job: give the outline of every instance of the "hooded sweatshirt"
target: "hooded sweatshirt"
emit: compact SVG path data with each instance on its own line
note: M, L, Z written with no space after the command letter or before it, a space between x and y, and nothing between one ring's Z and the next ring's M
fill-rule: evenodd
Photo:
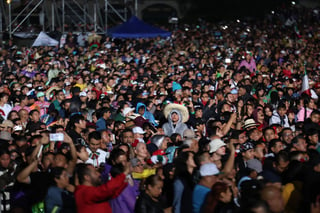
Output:
M172 134L177 133L183 136L183 132L187 129L188 129L188 126L184 123L182 121L182 115L179 110L173 109L169 114L168 118L168 122L163 125L163 127L162 127L166 135L170 137ZM177 113L179 117L179 119L176 125L173 124L171 117L172 113Z
M144 107L145 111L143 115L142 116L149 121L152 125L157 126L158 126L158 125L155 120L154 116L151 112L147 111L146 105L140 102L140 103L137 104L136 108L136 112L138 115L138 111L140 107Z

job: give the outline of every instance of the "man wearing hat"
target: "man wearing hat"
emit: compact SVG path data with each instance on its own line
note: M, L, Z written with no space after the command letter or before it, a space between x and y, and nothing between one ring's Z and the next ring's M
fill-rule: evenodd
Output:
M137 140L140 142L144 142L143 137L144 139L144 134L146 133L141 127L137 126L136 126L132 129L134 136L134 141Z
M164 109L164 114L168 121L168 122L163 125L162 127L166 135L170 137L173 133L177 133L181 135L183 135L184 130L185 130L189 127L184 123L188 121L189 117L189 113L188 109L184 106L179 104L168 104Z
M210 191L212 186L217 182L220 172L217 167L214 163L207 163L200 166L200 175L201 177L199 182L195 187L193 193L192 199L193 213L199 213L202 206L205 200L206 196Z
M7 131L11 133L14 126L13 122L10 120L4 120L0 125L1 131Z
M250 119L245 120L243 127L243 129L247 131L251 129L257 128L258 124L254 121L256 120L250 118Z
M1 131L0 134L0 145L2 141L3 142L9 142L15 139L12 138L12 137L10 132L6 131Z
M252 142L248 141L244 143L240 146L240 155L237 156L237 162L239 171L240 169L240 174L242 173L243 175L245 168L247 168L248 167L247 162L252 159L254 158L254 144Z
M221 165L221 160L223 155L224 156L226 153L226 143L224 143L221 139L218 138L211 140L209 144L209 153L211 156L211 161L217 165Z
M199 146L198 142L199 138L198 139L195 133L192 129L186 129L183 133L183 145L187 145L188 146L190 151L192 151L196 153L199 151Z

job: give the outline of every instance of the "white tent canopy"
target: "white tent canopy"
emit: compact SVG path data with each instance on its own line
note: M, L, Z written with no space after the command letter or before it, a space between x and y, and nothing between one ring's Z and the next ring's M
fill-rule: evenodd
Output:
M40 32L40 33L34 42L32 46L55 46L59 44L60 43L56 40L52 38L45 33L44 32Z

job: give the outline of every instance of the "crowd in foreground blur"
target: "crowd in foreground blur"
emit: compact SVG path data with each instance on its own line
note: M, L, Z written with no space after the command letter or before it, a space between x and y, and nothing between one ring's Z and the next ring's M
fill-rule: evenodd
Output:
M200 20L196 25L179 25L170 38L118 40L93 34L88 37L81 35L77 37L69 33L62 47L17 47L10 41L1 49L0 62L1 77L0 94L1 131L0 136L0 164L1 212L112 212L116 213L145 212L173 212L178 213L197 212L263 212L267 213L296 212L320 212L320 145L319 141L320 119L319 102L320 92L320 48L319 44L320 32L318 11L295 7L278 10L261 20L243 20L213 24Z

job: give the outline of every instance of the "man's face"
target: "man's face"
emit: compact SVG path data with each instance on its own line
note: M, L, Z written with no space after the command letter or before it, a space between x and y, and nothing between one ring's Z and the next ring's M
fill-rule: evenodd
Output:
M264 135L266 142L268 142L275 138L275 134L273 130L269 129L267 130L266 130Z
M320 121L320 115L318 114L313 114L311 117L312 122L317 123L319 123Z
M178 122L179 120L179 115L176 113L172 113L171 116L172 122Z
M246 142L247 141L247 137L245 132L244 132L240 134L239 137L239 143L242 144Z
M307 152L307 144L305 140L303 139L298 139L298 142L292 146L294 146L294 148L295 148L299 151L305 152L306 150Z
M293 134L292 130L288 130L290 129L286 130L283 132L282 138L285 143L290 144L291 144L291 142L293 138Z
M245 161L246 160L247 161L254 158L254 149L250 149L242 153L242 155Z
M195 113L195 117L198 118L202 118L203 114L203 113L202 109L198 109Z
M132 132L124 132L122 137L122 141L123 143L132 144L134 140L134 136Z
M284 150L284 146L282 142L278 141L280 142L276 142L275 146L272 148L272 151L276 154L280 152L282 150Z
M319 139L319 137L317 133L309 136L308 135L311 144L317 145L316 144L318 143Z
M80 120L78 126L80 127L78 128L85 129L86 127L86 121L84 120Z
M40 120L40 116L39 112L33 112L32 116L31 117L32 120L36 122Z
M101 175L92 165L88 165L88 167L90 171L88 177L89 175L89 180L90 182L93 186L97 186L101 185Z
M98 148L99 149L101 145L101 140L97 140L93 138L92 138L89 143L89 147L92 152L96 152Z
M285 108L281 108L279 110L278 108L278 113L282 118L286 113L286 109Z
M220 155L221 156L225 155L226 153L226 148L227 147L224 146L220 147L218 150L217 148L216 154Z
M3 154L0 158L0 166L3 168L8 168L10 163L10 155L8 154Z
M67 164L67 160L65 156L61 154L57 154L54 158L54 167L61 167L65 168Z
M243 87L239 88L239 92L238 90L239 96L242 96L246 94L246 92L245 88L241 88Z
M65 94L62 92L61 91L58 95L57 99L58 97L58 101L59 99L61 101L65 99Z
M280 173L284 172L287 168L289 163L289 161L285 161L281 160L280 159L279 164L276 164L275 169Z

